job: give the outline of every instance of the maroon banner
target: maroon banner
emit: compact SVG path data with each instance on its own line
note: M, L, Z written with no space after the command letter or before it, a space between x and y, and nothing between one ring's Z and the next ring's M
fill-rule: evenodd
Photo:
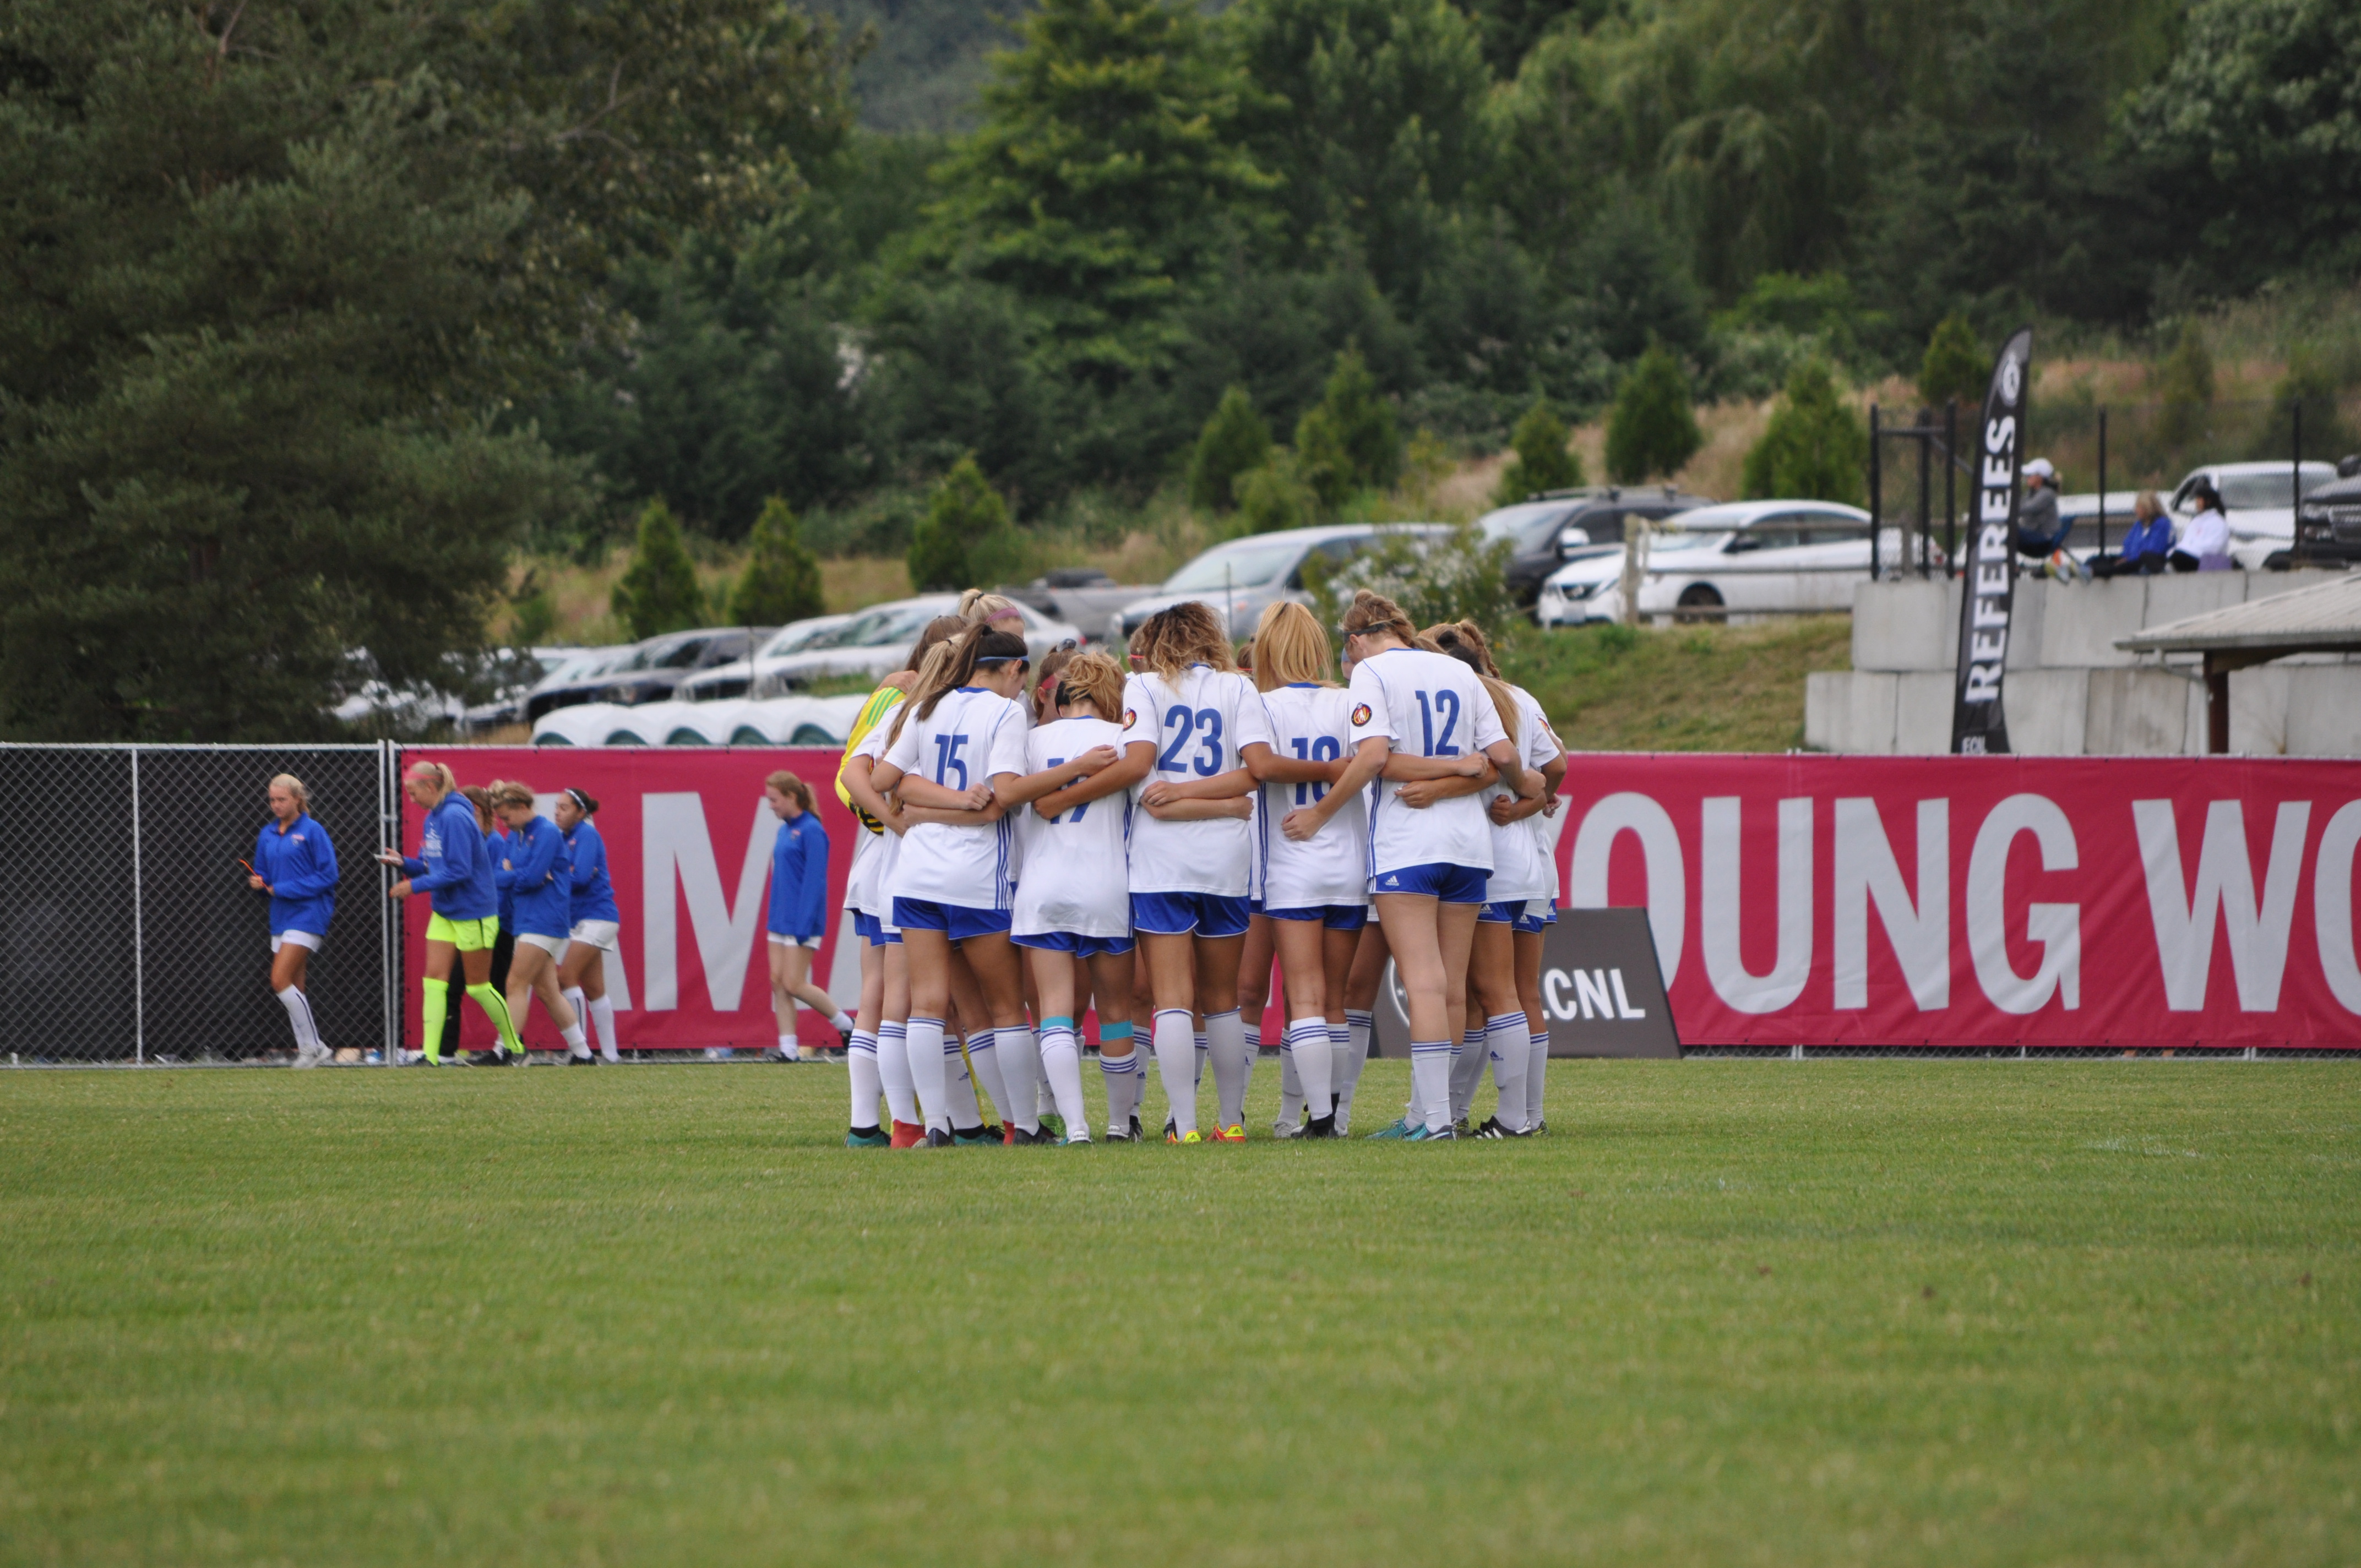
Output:
M761 1047L775 1043L764 931L771 852L778 824L763 801L763 779L783 767L811 784L830 843L829 929L812 966L813 978L851 1011L859 1002L858 958L840 908L857 825L834 795L837 749L485 748L407 748L402 764L421 759L445 762L463 785L513 779L533 787L546 812L559 791L577 786L601 803L595 820L606 846L621 927L618 951L606 956L609 995L616 1003L618 1040L624 1048ZM415 1049L420 1036L426 899L418 898L408 910L404 1039ZM489 1046L493 1031L471 1004L463 1004L462 1041L471 1050ZM534 1048L560 1049L559 1038L537 1004L522 1033ZM805 1011L798 1014L798 1036L810 1045L837 1043L824 1021ZM423 815L404 803L404 852L416 854Z
M2361 970L2355 954L2354 862L2361 836L2361 766L2347 762L2205 759L1922 758L1576 755L1558 849L1567 905L1646 906L1684 1043L1781 1045L2351 1047L2361 1043Z

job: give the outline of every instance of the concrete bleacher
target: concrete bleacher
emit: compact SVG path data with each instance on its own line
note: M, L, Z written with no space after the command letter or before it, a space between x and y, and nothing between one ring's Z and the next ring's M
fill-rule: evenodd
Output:
M2335 579L2335 573L2232 571L2075 583L2019 579L2004 696L2012 749L2032 755L2192 755L2205 752L2205 688L2194 661L2161 662L2115 648L2115 639L2187 617ZM1861 585L1853 602L1851 671L1814 673L1807 677L1806 741L1813 750L1865 754L1939 754L1949 751L1960 607L1960 582L1932 578ZM2306 655L2232 674L2231 751L2250 755L2361 757L2361 663L2329 655Z

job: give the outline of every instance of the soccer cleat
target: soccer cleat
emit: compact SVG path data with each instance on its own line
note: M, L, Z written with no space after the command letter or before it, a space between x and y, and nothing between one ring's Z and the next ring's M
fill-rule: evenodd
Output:
M1422 1127L1411 1133L1404 1141L1455 1141L1461 1136L1455 1127L1447 1125L1439 1130Z
M1414 1133L1405 1118L1399 1118L1392 1123L1376 1132L1366 1135L1368 1141L1408 1139Z
M864 1148L885 1147L890 1146L889 1136L878 1126L849 1128L845 1142L847 1148Z
M764 1050L762 1054L762 1059L766 1062L778 1063L787 1063L797 1062L803 1059L799 1052L796 1054L790 1054L786 1049L774 1046Z
M1234 1124L1226 1127L1217 1127L1213 1130L1210 1140L1217 1142L1243 1142L1246 1140L1242 1125Z
M1454 1131L1458 1137L1466 1138L1471 1135L1469 1119L1464 1114L1455 1119Z
M1108 1141L1115 1143L1134 1142L1138 1141L1140 1136L1135 1121L1134 1125L1127 1127L1117 1126L1110 1122L1105 1135Z
M1043 1132L1053 1135L1053 1141L1062 1139L1066 1132L1066 1126L1062 1118L1055 1113L1042 1113L1038 1118L1039 1126Z
M1091 1146L1093 1142L1086 1132L1078 1132L1070 1135L1062 1135L1053 1140L1059 1146Z
M588 1053L575 1055L569 1053L566 1065L573 1067L593 1066L597 1064L598 1059L595 1055Z
M1144 1141L1145 1136L1143 1124L1136 1112L1129 1117L1129 1138L1133 1141Z
M315 1068L331 1059L333 1052L324 1045L315 1044L299 1047L292 1065L299 1069Z
M1206 1141L1199 1131L1192 1129L1184 1135L1177 1135L1168 1128L1167 1140L1168 1144L1198 1145Z
M1334 1125L1334 1120L1333 1116L1313 1119L1303 1125L1298 1135L1312 1139L1334 1139L1339 1136Z
M922 1143L912 1146L937 1148L951 1146L955 1141L954 1135L938 1128L929 1127L926 1132Z
M1169 1115L1163 1129L1168 1143L1176 1141L1177 1121L1172 1117Z
M1528 1135L1543 1135L1547 1134L1547 1128L1545 1119L1536 1120L1533 1126L1528 1130Z
M1274 1137L1280 1140L1289 1140L1306 1135L1307 1124L1291 1123L1282 1118L1274 1121L1272 1128Z
M1488 1119L1469 1135L1478 1139L1504 1139L1521 1138L1529 1135L1521 1129L1512 1129L1501 1123L1496 1115Z
M1003 1128L996 1124L983 1124L972 1128L953 1130L950 1141L960 1146L1002 1146L1005 1140Z
M890 1128L890 1146L897 1149L916 1146L925 1141L927 1129L922 1124L913 1124L894 1120Z

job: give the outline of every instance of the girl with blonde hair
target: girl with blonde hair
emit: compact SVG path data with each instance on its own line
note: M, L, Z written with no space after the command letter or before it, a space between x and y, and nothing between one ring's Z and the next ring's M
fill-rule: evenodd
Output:
M269 894L270 988L288 1014L296 1046L295 1067L314 1069L334 1055L320 1038L305 986L309 954L319 949L334 914L338 866L329 835L308 813L308 795L302 781L283 773L272 778L266 788L269 819L259 828L249 866L248 887Z
M520 1030L537 994L567 1048L569 1065L590 1065L594 1059L578 1014L563 992L558 971L568 948L573 877L563 832L549 817L539 813L534 791L521 783L499 781L487 793L491 809L509 826L508 852L495 874L497 884L511 894L516 943L507 981L506 1002Z
M492 1021L500 1038L500 1054L522 1061L523 1048L503 997L490 983L492 950L499 930L497 883L475 805L461 794L447 765L422 760L406 771L402 784L407 799L427 813L418 858L407 858L392 848L379 851L379 861L401 868L405 875L389 889L389 896L398 900L421 892L432 894L435 906L427 928L421 1053L405 1053L405 1059L442 1066L441 1039L450 1003L450 981L455 970L464 975L465 992Z
M766 924L766 944L777 1034L774 1059L791 1062L801 1059L794 1019L798 1003L818 1012L839 1036L840 1047L849 1050L855 1024L825 991L810 982L810 964L825 936L830 846L825 828L814 808L811 788L791 771L778 770L765 779L764 801L780 825L774 839Z
M1483 783L1495 768L1525 794L1523 772L1491 696L1475 672L1456 659L1413 646L1416 631L1393 600L1362 588L1345 613L1342 627L1355 663L1349 689L1347 766L1323 799L1292 809L1280 828L1294 843L1311 842L1365 784L1380 781L1370 816L1371 880L1378 913L1410 1004L1414 1091L1424 1120L1412 1136L1451 1138L1449 1083L1452 1053L1462 1031L1469 951L1493 858L1485 808L1467 794L1437 798L1422 808L1400 801L1404 784L1455 773Z

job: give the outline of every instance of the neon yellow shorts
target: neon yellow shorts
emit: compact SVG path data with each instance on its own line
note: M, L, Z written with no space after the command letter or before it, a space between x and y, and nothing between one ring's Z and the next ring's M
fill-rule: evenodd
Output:
M426 934L428 941L450 943L462 953L489 950L494 947L499 932L500 922L497 916L454 922L438 914L432 915Z

